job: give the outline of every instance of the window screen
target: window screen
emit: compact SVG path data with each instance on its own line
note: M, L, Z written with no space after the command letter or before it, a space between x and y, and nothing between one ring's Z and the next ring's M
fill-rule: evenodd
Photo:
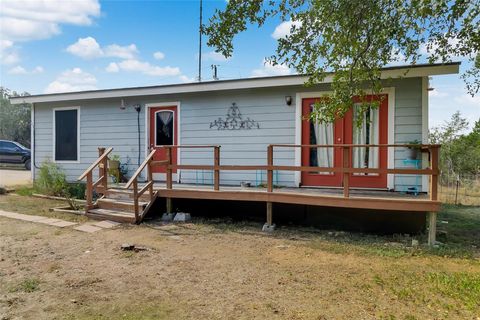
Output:
M78 146L78 126L77 124L78 110L57 110L55 113L55 160L60 161L74 161L78 160L77 156Z

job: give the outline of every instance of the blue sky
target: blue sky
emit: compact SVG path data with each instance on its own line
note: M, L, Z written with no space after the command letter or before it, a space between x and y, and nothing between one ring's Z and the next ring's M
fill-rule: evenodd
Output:
M16 91L27 91L33 94L163 84L195 81L198 73L197 57L198 51L198 1L140 1L54 0L46 1L24 0L0 0L1 70L1 85ZM264 64L264 58L272 54L276 47L276 38L288 31L288 23L273 19L260 29L253 28L236 37L234 56L226 60L205 45L204 36L202 75L204 79L212 79L211 64L217 64L220 79L242 78L254 76L280 75L294 73L286 67ZM471 98L466 92L464 84L458 75L432 77L431 86L436 89L430 92L430 126L439 125L458 109L472 123L480 118L480 97ZM204 0L204 22L210 17L216 8L225 8L225 0ZM465 62L461 70L466 68Z

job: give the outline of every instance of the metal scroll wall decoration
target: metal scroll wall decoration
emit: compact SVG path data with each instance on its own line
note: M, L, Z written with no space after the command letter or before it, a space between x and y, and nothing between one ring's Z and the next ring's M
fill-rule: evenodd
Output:
M210 129L215 128L218 130L241 130L260 129L260 126L258 122L249 118L243 119L242 115L239 109L234 102L229 109L227 113L226 118L224 119L220 117L212 122L210 124Z

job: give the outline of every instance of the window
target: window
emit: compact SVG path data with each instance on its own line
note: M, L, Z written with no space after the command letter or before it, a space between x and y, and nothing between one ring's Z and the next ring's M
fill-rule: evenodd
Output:
M363 145L379 145L379 112L378 108L374 108L368 107L363 115L363 119L359 119L360 114L359 109L362 106L359 104L354 104L353 143ZM358 147L353 149L353 168L379 168L379 147L366 147ZM378 175L376 174L360 174L363 175Z
M66 109L58 109L54 110L54 157L55 161L78 161L79 142L78 137L79 139L79 108L70 108Z
M155 146L169 145L173 145L173 141L174 128L173 130L174 122L174 112L170 110L163 111L159 111L155 113Z

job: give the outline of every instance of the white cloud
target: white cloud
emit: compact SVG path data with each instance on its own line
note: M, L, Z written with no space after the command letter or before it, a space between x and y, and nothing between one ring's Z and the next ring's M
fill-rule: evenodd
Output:
M119 72L120 69L117 63L113 62L111 62L105 69L105 71L111 73L115 73Z
M227 58L225 57L220 53L213 51L209 51L211 52L204 53L201 57L205 60L209 60L218 62L222 62L227 61L231 59L231 57ZM198 59L198 54L197 57Z
M0 39L0 60L2 64L9 65L17 63L20 61L20 58L17 50L12 41L2 39L1 41Z
M187 83L195 82L195 79L187 76L185 75L180 75L179 78L182 82Z
M75 1L53 0L38 1L26 0L1 0L2 9L0 15L0 35L2 39L6 39L14 42L44 39L48 38L61 32L60 24L83 25L91 25L94 18L100 16L100 5L98 0L79 0Z
M275 39L285 38L286 36L290 35L292 27L293 25L297 28L301 27L302 23L300 21L296 21L288 20L290 21L285 21L279 24L275 29L271 36Z
M165 54L162 52L158 51L154 53L153 56L156 60L161 60L165 58Z
M36 67L30 71L28 71L23 67L19 65L17 65L9 70L8 73L11 74L15 75L19 75L36 74L41 73L44 71L43 67L39 66Z
M181 75L180 69L177 67L171 67L169 66L163 67L152 65L150 63L132 59L122 61L117 64L120 70L132 72L139 72L147 75L154 76L176 76Z
M104 55L107 57L117 57L123 59L133 59L138 52L138 50L135 44L131 44L127 46L120 46L116 44L111 44L113 45L109 45L104 48Z
M97 80L92 74L85 72L79 68L74 68L65 71L60 74L54 81L49 84L45 90L45 93L70 92L75 91L93 90L97 89L96 84Z
M275 65L274 65L270 62L264 59L263 61L263 65L261 68L255 69L252 72L252 76L255 77L274 76L283 75L287 75L291 74L291 71L289 67L283 64Z
M85 59L90 59L100 57L104 55L103 51L97 41L92 37L88 37L84 38L79 38L77 42L67 47L67 52Z
M123 59L133 59L138 52L138 51L134 43L127 46L121 46L116 44L112 44L102 48L94 37L87 37L85 38L80 38L73 44L67 47L66 51L83 59L91 59L105 57L115 57Z

